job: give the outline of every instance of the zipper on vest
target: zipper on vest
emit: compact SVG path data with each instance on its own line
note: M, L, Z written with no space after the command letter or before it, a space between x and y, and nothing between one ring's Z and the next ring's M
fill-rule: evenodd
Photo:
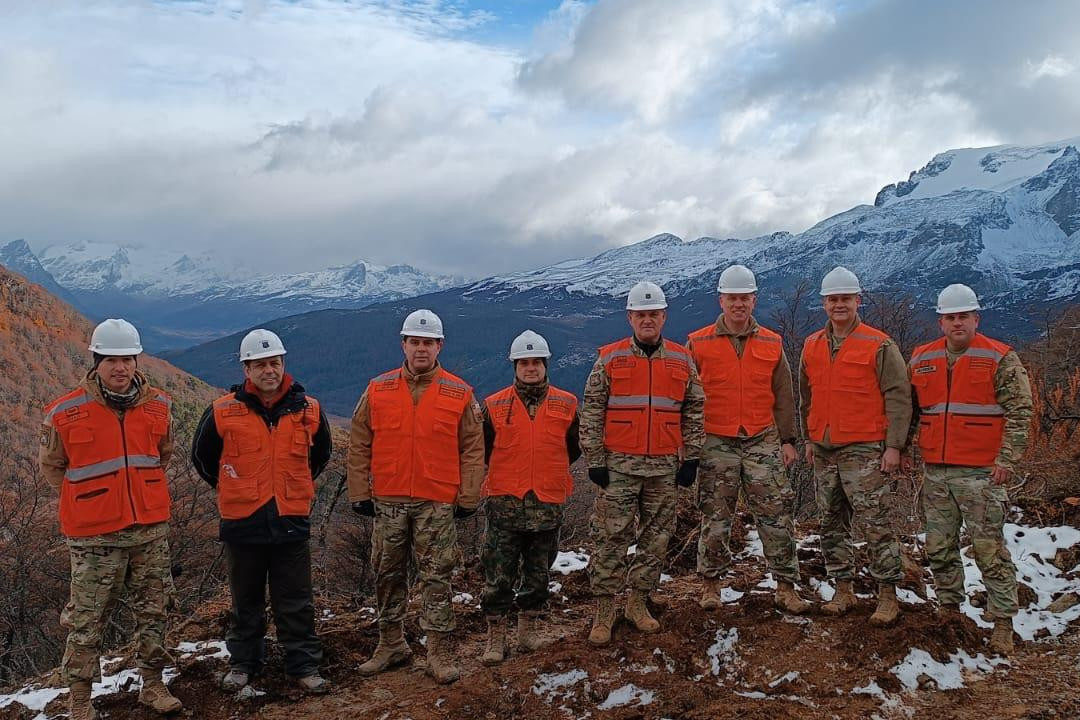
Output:
M649 396L647 411L647 425L646 448L646 455L649 455L651 450L651 431L652 409L652 398L653 374L652 370L653 366L653 358L647 358L649 371L648 377L649 381L648 390Z
M951 389L952 369L949 365L948 360L948 349L946 344L945 370L946 368L946 400L945 409L943 417L943 429L941 459L942 463L946 464L947 438L947 434L949 414L949 410L951 398Z
M128 454L126 442L126 433L124 421L126 415L126 411L121 411L120 415L117 416L121 431L122 447L124 458L124 466L129 502L132 512L133 524L138 522L136 510L134 503Z

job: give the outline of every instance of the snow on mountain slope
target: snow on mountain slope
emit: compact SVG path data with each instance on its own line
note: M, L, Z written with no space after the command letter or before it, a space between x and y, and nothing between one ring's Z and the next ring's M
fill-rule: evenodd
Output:
M1001 192L1011 189L1045 170L1069 145L1080 146L1080 136L1066 140L1035 146L1006 145L986 148L970 148L946 151L937 155L921 169L911 173L908 180L886 186L878 194L874 205L882 206L902 201L940 196L956 190L985 190Z

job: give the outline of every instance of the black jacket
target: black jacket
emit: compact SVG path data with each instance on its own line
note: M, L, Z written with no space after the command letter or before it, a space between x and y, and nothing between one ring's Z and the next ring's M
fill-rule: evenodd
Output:
M219 533L220 540L233 543L270 544L293 542L308 539L310 535L310 522L309 517L279 516L275 500L272 498L249 517L236 520L221 519ZM192 447L192 459L195 469L203 479L213 487L217 486L223 440L216 426L212 404L204 413L196 429ZM230 389L238 400L244 403L272 429L283 415L302 411L307 405L307 397L303 387L295 381L282 399L269 409L265 408L258 398L245 390L243 385L236 385ZM319 425L309 452L309 464L314 479L325 469L332 453L332 439L327 418L320 409Z

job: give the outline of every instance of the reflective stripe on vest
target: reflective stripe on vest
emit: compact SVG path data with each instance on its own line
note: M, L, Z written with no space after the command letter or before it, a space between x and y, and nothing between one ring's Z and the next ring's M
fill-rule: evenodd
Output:
M886 334L866 324L861 324L844 339L834 358L831 352L829 339L825 330L818 331L806 339L803 352L803 366L810 383L811 399L807 422L809 438L816 442L823 442L827 432L831 444L842 445L860 442L877 442L885 439L887 423L883 399L877 375L877 354L881 344L889 338Z
M684 346L664 339L662 353L658 351L648 358L635 354L631 348L632 337L601 347L599 354L610 382L610 387L606 409L604 440L605 448L609 451L635 455L659 456L676 454L682 445L681 410L690 373L691 356Z
M969 348L957 357L950 372L945 337L915 349L909 367L911 380L920 408L918 443L924 461L929 463L978 467L989 467L993 465L1000 449L1004 430L1004 409L997 402L994 381L1000 361L1010 350L1009 346L977 333Z
M447 372L441 366L414 406L412 394L400 369L382 374L369 383L367 391L371 426L373 434L371 453L372 492L375 497L405 497L449 503L455 502L460 484L460 455L458 443L458 430L462 416L472 401L472 388L461 379Z
M116 413L80 388L58 399L45 408L45 421L56 429L68 461L60 491L59 514L62 533L70 537L89 537L118 531L135 524L152 524L169 520L171 499L159 456L161 443L169 432L169 395L156 390L153 398L125 411L122 424Z
M282 414L271 429L260 415L235 397L235 393L230 393L215 401L213 407L215 426L223 444L219 467L217 491L218 508L223 520L239 520L249 517L273 498L280 516L308 516L315 493L310 466L310 449L320 424L320 404L314 397L306 396L307 405L301 410Z
M543 502L562 504L572 492L573 486L566 437L577 409L576 396L551 386L544 401L537 407L535 417L530 419L527 409L518 396L513 385L488 397L485 402L495 434L484 491L485 496L512 495L522 499L530 490Z
M779 335L759 325L754 335L747 336L741 355L737 354L731 336L717 335L714 323L690 334L690 348L700 375L706 398L704 416L705 431L709 434L724 437L738 437L741 429L749 436L757 435L774 424L773 409L775 401L772 385L773 374L782 354L782 341Z

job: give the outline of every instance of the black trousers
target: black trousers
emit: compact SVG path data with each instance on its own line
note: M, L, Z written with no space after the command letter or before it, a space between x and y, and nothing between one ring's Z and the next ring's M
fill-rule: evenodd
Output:
M307 676L317 671L322 658L321 644L315 631L309 542L305 540L282 544L255 544L225 543L231 593L233 602L232 623L226 637L226 646L231 655L231 667L253 675L260 671L265 658L266 604L265 589L269 583L271 605L279 643L283 647L286 673L294 677Z

